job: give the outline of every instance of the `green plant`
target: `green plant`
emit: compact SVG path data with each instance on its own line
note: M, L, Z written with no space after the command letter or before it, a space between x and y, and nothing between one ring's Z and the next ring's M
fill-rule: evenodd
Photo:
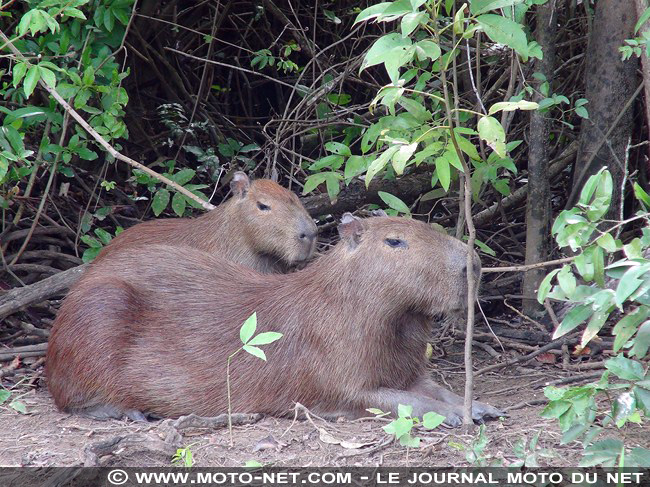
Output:
M429 412L424 414L421 420L419 418L412 416L413 407L409 405L398 404L398 417L382 428L386 433L394 435L395 438L402 446L418 448L420 444L421 438L412 435L412 431L417 425L421 425L427 429L435 429L444 421L445 417L434 412ZM378 417L382 417L388 414L378 409L372 408L367 410Z
M109 244L112 239L123 231L122 227L117 228L114 236L102 228L96 227L93 232L97 238L87 234L80 237L81 241L90 247L86 249L82 255L82 260L84 263L91 262L97 256L104 246Z
M261 70L268 66L272 67L275 66L286 74L287 73L296 72L300 71L300 67L288 57L295 51L300 51L300 48L294 40L290 41L281 48L280 56L274 56L270 49L262 49L252 54L255 55L251 61L251 67Z
M582 190L577 206L561 212L551 230L560 246L568 246L577 254L571 263L549 273L539 286L538 299L540 303L549 298L572 303L573 307L565 316L555 331L552 338L558 338L574 330L587 320L587 324L582 334L580 346L584 347L601 332L608 320L615 317L617 322L612 328L614 357L605 361L606 369L599 382L577 387L546 387L545 394L550 401L542 413L543 417L557 419L564 434L563 444L580 438L585 446L582 465L627 466L650 466L650 450L643 448L628 449L621 440L610 438L595 441L596 437L607 426L623 427L628 423L644 424L650 414L650 374L641 362L648 354L650 342L650 262L648 250L650 246L650 196L635 182L634 188L639 210L633 217L617 222L603 220L610 207L613 186L611 175L603 168L589 179ZM640 235L632 238L625 245L618 237L623 225L636 224ZM606 397L608 408L601 410L599 400ZM615 378L617 382L611 383L609 378Z
M176 452L172 458L172 465L176 466L191 467L194 465L194 461L193 454L191 450L192 445L193 447L197 443L193 443L182 448L178 448Z
M25 405L20 399L24 395L15 395L13 391L6 388L4 386L0 386L0 407L7 407L21 414L27 414L27 410Z
M378 38L365 55L360 71L382 64L391 82L380 89L370 106L371 112L381 107L386 113L364 131L360 141L361 154L353 154L349 139L325 143L325 150L331 154L312 163L308 168L312 173L305 182L304 193L309 193L324 182L331 200L337 196L342 181L347 184L355 177L365 175L366 186L375 177L393 178L420 164L430 165L433 171L432 186L440 185L442 193L436 193L435 197L445 195L459 175L471 169L472 193L477 200L482 187L489 182L500 194L509 195L509 175L518 172L508 153L518 146L521 141L507 143L504 129L494 115L502 111L538 109L538 104L517 98L495 104L485 113L455 107L447 90L448 77L457 75L450 67L460 52L461 44L482 30L492 41L509 46L525 61L532 57L542 57L536 41L529 42L522 24L525 12L534 4L545 3L539 0L474 1L455 10L454 2L438 0L398 0L379 3L360 12L354 23L374 21L380 23L399 22L399 32L392 32ZM481 155L471 139L483 141L493 151L486 158ZM407 214L404 205L383 199L394 211ZM509 13L512 6L516 16L489 13L497 8ZM436 77L443 90L429 89Z
M539 467L538 457L551 458L556 456L554 452L551 450L543 448L539 448L539 438L542 431L540 428L532 437L528 443L526 437L519 438L513 446L513 453L518 460L510 463L507 467Z
M233 444L232 423L231 389L230 384L230 365L233 358L242 351L246 352L265 361L266 361L266 356L263 350L258 346L270 344L281 338L283 335L277 332L265 332L255 335L257 324L257 316L254 312L250 317L245 320L240 329L240 339L242 343L242 347L233 352L227 359L226 375L227 387L228 417L228 425L231 445Z

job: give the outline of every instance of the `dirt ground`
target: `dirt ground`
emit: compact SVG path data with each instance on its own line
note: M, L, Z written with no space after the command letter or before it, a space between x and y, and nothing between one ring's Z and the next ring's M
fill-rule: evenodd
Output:
M388 422L376 419L330 422L317 419L295 421L270 417L234 427L234 443L231 447L227 427L170 429L171 420L143 424L126 421L95 421L58 412L45 387L27 391L21 399L26 406L27 414L20 414L6 407L0 409L0 466L76 466L85 465L120 466L171 466L176 448L189 446L196 466L243 466L249 461L278 466L468 466L467 453L476 436L462 434L460 429L439 428L431 432L422 429L416 433L423 440L419 449L407 449L391 441L381 428ZM580 443L559 446L561 435L556 423L538 417L542 408L543 386L550 381L570 376L559 368L534 361L524 366L512 366L475 378L476 396L483 400L508 411L510 417L487 424L486 432L489 441L483 453L487 462L499 460L506 465L517 460L513 445L522 437L529 441L537 431L541 430L538 448L552 448L556 456L536 458L541 466L576 466L582 449ZM436 379L445 381L457 392L462 390L464 377L459 363L463 354L459 351L437 362ZM631 426L641 431L626 431L626 441L629 446L636 446L634 438L644 438L640 427ZM476 359L478 368L490 364L489 356ZM576 376L585 372L571 372Z

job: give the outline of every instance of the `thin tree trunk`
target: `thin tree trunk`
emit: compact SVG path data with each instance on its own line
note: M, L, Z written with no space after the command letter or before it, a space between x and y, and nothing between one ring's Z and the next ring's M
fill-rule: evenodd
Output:
M551 215L550 194L549 162L547 149L549 129L545 115L538 111L532 111L530 121L528 165L528 194L526 208L526 249L525 264L534 264L547 260L549 252L549 232ZM551 0L537 9L536 22L536 39L543 51L543 59L536 61L536 70L542 73L550 83L552 79L555 61L555 46L556 22L554 18L555 0ZM536 269L525 272L522 289L523 299L522 308L526 315L540 315L544 310L535 300L536 291L545 274L545 269ZM536 102L543 96L538 94Z
M648 140L650 140L650 60L649 60L645 49L642 49L641 63L642 69L644 87L645 101L645 111L647 128L649 132L648 135ZM644 11L648 8L648 4L647 0L635 0L637 18L640 18ZM647 22L641 26L638 35L648 31L648 22Z
M621 193L625 172L626 151L632 129L632 113L630 100L637 84L636 70L639 62L634 58L622 62L619 47L623 45L625 39L632 37L636 16L635 0L599 0L596 4L593 25L586 56L586 90L585 97L589 102L586 106L589 112L589 119L583 120L580 135L580 147L574 171L572 188L567 203L567 207L574 206L587 179L605 165L613 175L614 191L610 213L610 218L618 218L620 214Z

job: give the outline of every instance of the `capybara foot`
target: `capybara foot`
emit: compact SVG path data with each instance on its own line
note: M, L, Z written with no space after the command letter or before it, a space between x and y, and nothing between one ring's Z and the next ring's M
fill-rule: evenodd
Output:
M472 406L472 419L478 423L482 423L490 419L497 419L506 416L506 413L488 404L476 401L473 401Z
M140 422L146 422L147 420L144 414L137 410L126 410L110 405L99 405L81 409L72 410L69 412L76 412L83 416L98 420L117 419L121 419L125 416L133 421Z

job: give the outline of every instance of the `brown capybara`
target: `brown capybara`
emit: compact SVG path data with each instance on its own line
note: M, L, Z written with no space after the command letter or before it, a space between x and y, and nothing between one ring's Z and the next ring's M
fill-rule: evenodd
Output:
M347 216L339 227L341 240L332 250L302 270L289 274L264 275L195 249L158 245L131 249L94 265L64 300L50 336L46 365L48 385L59 409L99 418L126 416L143 420L143 414L172 417L192 413L209 417L226 411L226 358L241 347L239 327L255 311L258 316L258 332L275 331L284 334L281 339L265 347L267 363L242 351L231 363L232 411L286 414L297 401L321 415L360 415L370 407L395 412L399 404L411 404L416 417L432 410L444 415L449 426L461 424L462 398L432 382L423 359L434 316L465 309L467 293L466 268L467 245L421 222L404 218L376 217L359 220ZM498 416L502 413L487 404L474 402L473 411L475 420ZM480 262L477 255L472 275L480 277Z
M100 261L122 249L158 244L190 246L257 270L263 273L285 272L292 265L308 259L313 255L316 243L317 227L295 194L268 179L250 181L244 172L236 172L231 182L232 196L229 200L196 219L179 218L153 220L136 225L121 233L99 253L95 261Z

